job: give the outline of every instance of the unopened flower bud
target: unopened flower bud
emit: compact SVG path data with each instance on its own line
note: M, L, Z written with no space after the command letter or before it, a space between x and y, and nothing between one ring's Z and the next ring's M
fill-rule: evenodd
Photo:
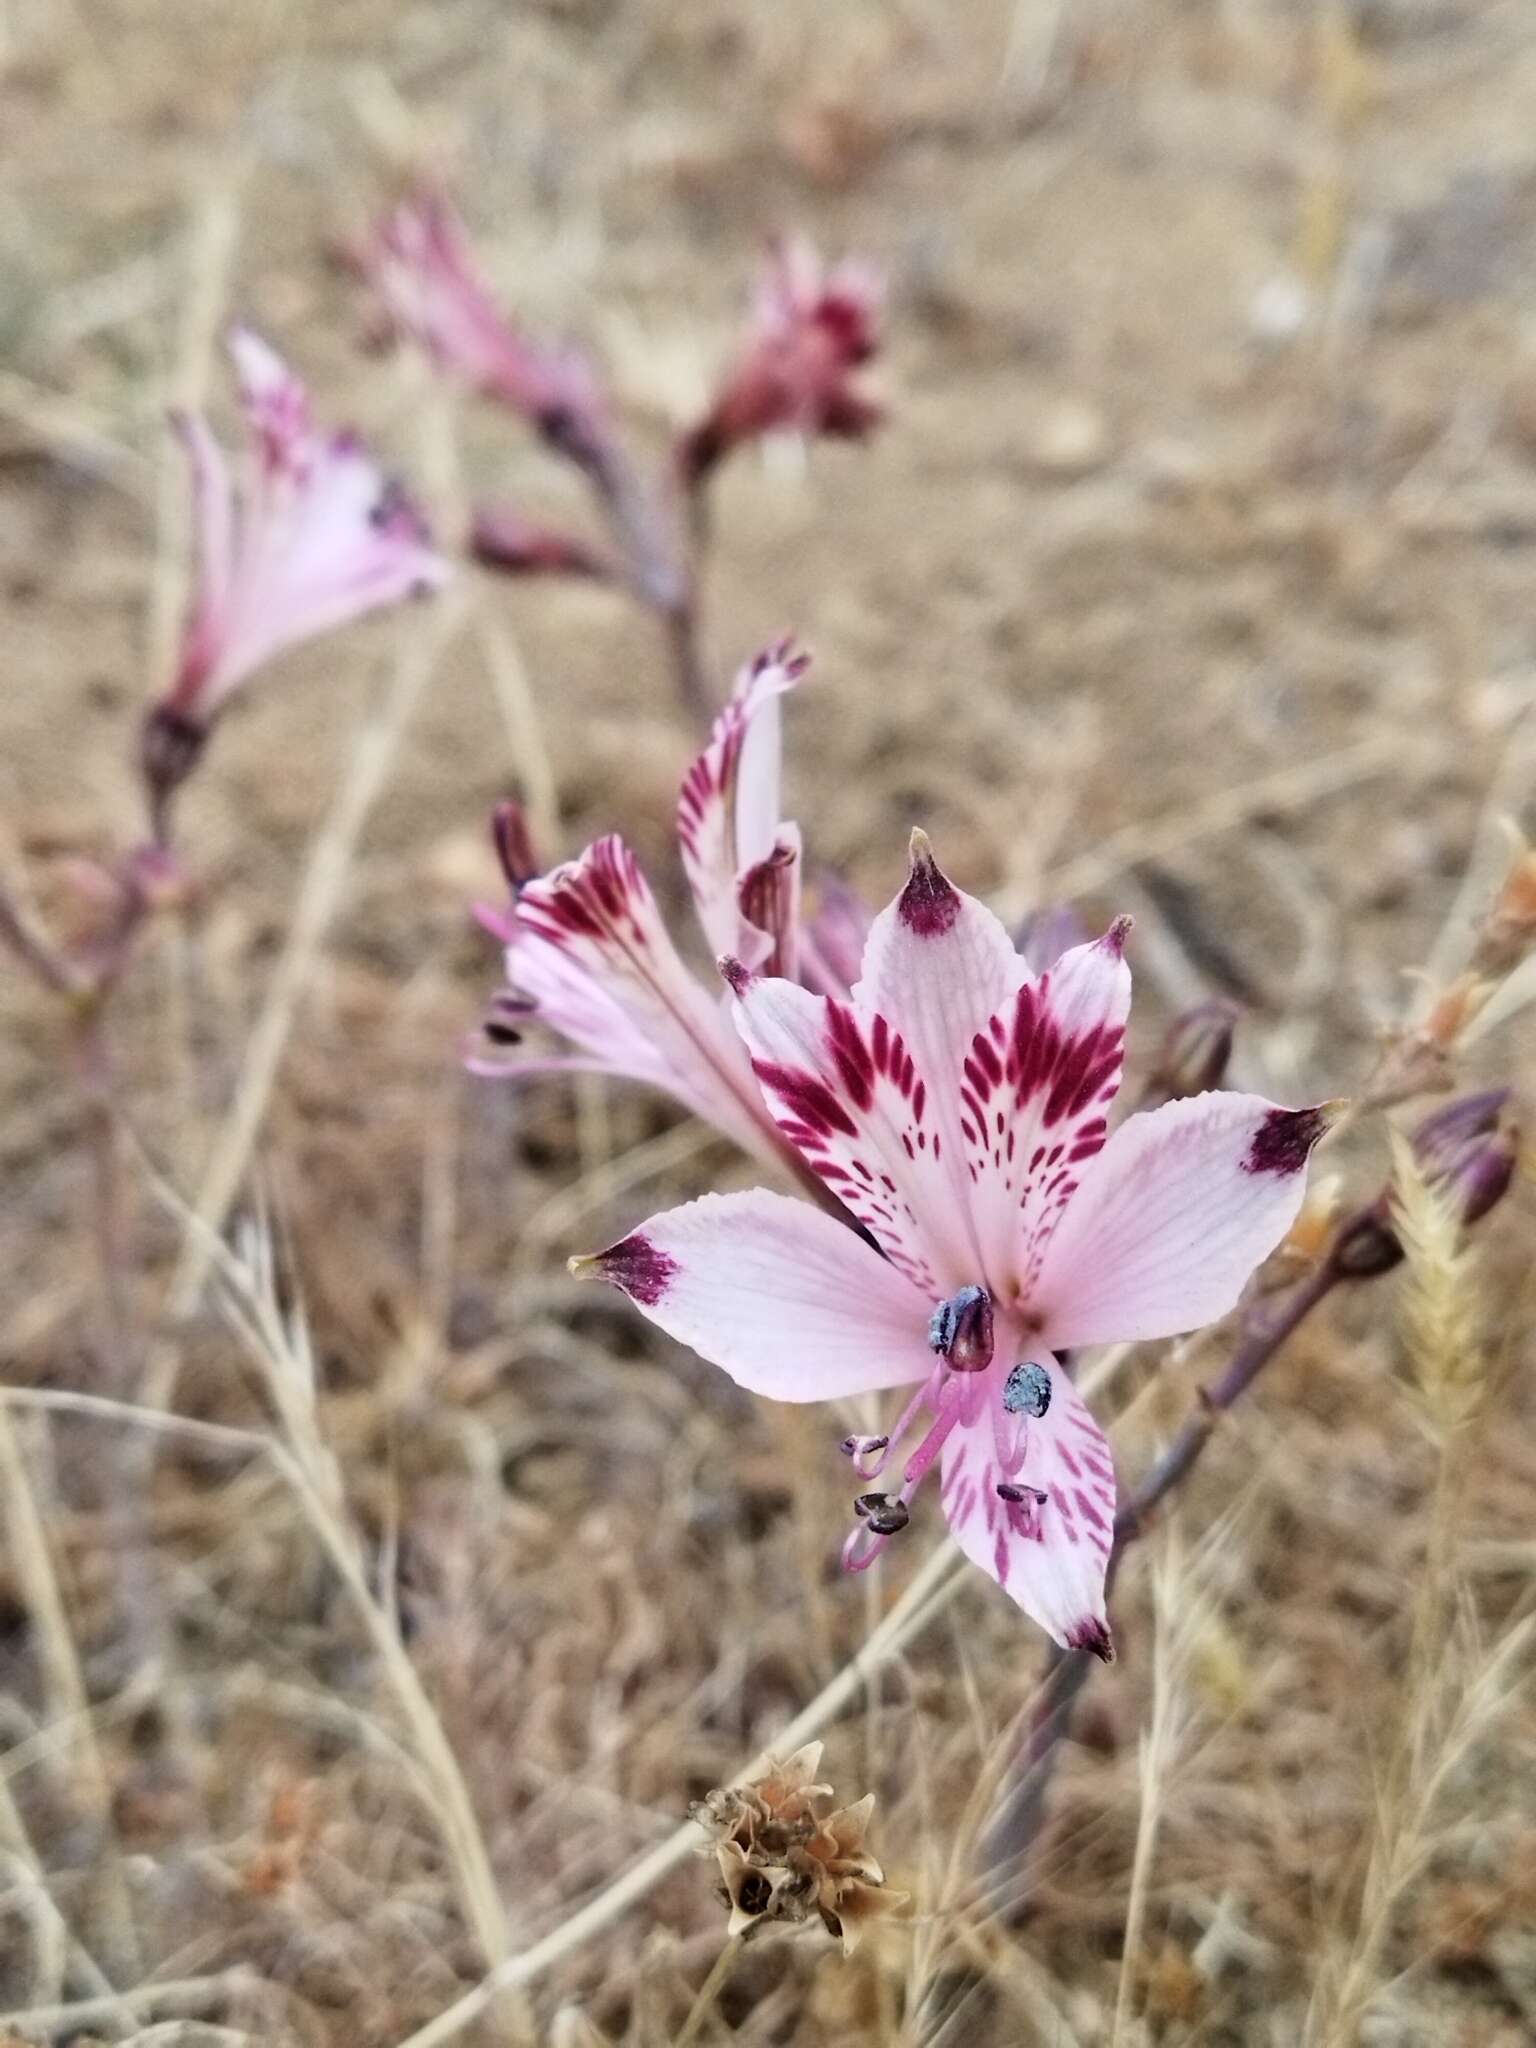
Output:
M1510 1091L1499 1089L1457 1099L1427 1117L1409 1138L1413 1156L1428 1185L1454 1201L1457 1219L1465 1227L1474 1224L1495 1207L1511 1186L1517 1158L1517 1139L1498 1123ZM1343 1224L1330 1255L1335 1270L1347 1278L1364 1278L1387 1272L1405 1256L1392 1219L1392 1192L1389 1187L1374 1203Z
M514 800L507 800L497 805L492 815L491 830L493 843L500 866L514 897L541 872L534 850L526 813L523 806Z
M991 1298L986 1288L971 1284L936 1306L930 1319L929 1342L932 1349L944 1357L952 1370L962 1372L982 1372L991 1364L994 1351L994 1324Z
M614 566L600 549L579 536L543 527L510 510L490 507L475 510L469 544L476 559L484 565L510 575L523 576L555 574L600 581L612 580Z
M1232 1053L1239 1012L1236 1006L1223 998L1212 998L1188 1009L1175 1018L1165 1036L1149 1077L1151 1089L1170 1100L1179 1100L1221 1087Z

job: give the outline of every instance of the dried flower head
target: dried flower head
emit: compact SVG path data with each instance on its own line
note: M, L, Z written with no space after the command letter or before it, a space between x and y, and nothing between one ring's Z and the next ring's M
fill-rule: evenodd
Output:
M718 1861L721 1893L730 1911L728 1934L733 1938L748 1936L772 1921L801 1925L815 1915L842 1943L845 1955L852 1954L870 1923L905 1904L908 1894L886 1888L882 1868L865 1844L874 1805L873 1793L846 1808L835 1809L833 1787L816 1780L824 1745L813 1741L781 1763L770 1759L761 1775L743 1785L713 1790L690 1811L709 1839L704 1850Z

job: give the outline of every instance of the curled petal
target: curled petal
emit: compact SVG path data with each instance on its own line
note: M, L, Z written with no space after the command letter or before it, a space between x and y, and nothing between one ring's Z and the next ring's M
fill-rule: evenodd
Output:
M761 654L738 673L730 699L716 718L708 744L688 769L679 796L676 822L683 863L703 928L714 955L731 954L752 969L763 965L772 949L772 936L744 919L739 895L744 876L772 856L780 834L781 724L779 698L799 681L809 661L786 640Z
M925 1379L933 1365L924 1340L927 1303L905 1278L851 1231L807 1203L762 1191L708 1196L653 1217L620 1243L573 1265L619 1287L663 1330L724 1369L743 1388L781 1401L823 1401Z
M1333 1119L1329 1107L1286 1110L1255 1096L1219 1091L1181 1100L1130 1118L1087 1165L1065 1216L1046 1248L1029 1304L1041 1343L1051 1349L1102 1342L1158 1338L1193 1330L1230 1312L1253 1271L1286 1235L1302 1204L1309 1152Z

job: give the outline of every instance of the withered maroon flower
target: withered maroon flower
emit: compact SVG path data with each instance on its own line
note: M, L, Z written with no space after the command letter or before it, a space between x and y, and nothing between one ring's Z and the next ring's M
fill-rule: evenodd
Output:
M682 440L679 463L686 480L697 482L737 445L774 431L857 439L865 437L881 419L881 409L857 388L853 373L877 353L881 289L874 271L864 264L850 260L826 272L814 247L802 238L784 238L772 246L760 281L744 351L724 382L704 419Z
M807 1204L763 1191L707 1197L652 1218L619 1244L578 1264L622 1287L652 1320L757 1392L787 1401L821 1400L910 1385L912 1397L887 1434L844 1445L865 1484L897 1465L897 1491L861 1494L844 1561L863 1569L902 1526L922 1480L937 1466L943 1507L960 1546L1062 1644L1111 1654L1103 1591L1117 1499L1108 1444L1055 1354L1072 1346L1184 1333L1225 1314L1298 1213L1309 1152L1331 1119L1323 1109L1288 1110L1243 1093L1202 1094L1132 1117L1111 1135L1105 1117L1119 1084L1131 979L1123 955L1128 919L1033 976L992 913L954 888L915 833L908 882L870 931L861 980L845 1000L732 966L736 1020L777 1127L868 1235L851 1230Z

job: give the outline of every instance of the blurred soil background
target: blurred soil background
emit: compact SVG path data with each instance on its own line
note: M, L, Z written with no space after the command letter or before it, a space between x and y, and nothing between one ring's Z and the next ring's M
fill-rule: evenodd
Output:
M187 539L183 481L164 408L205 394L230 423L218 329L247 317L422 491L450 545L468 492L581 523L580 496L514 420L438 393L417 361L362 353L363 309L327 254L424 161L450 181L505 299L535 331L590 339L643 442L697 414L733 341L764 237L791 226L888 273L887 425L867 448L774 449L732 465L717 498L706 629L714 677L787 628L817 657L788 714L787 805L814 853L883 901L921 821L954 877L1011 910L1068 901L1088 923L1133 911L1143 1052L1174 1008L1212 991L1245 1004L1237 1077L1294 1102L1350 1093L1416 999L1415 969L1454 970L1536 778L1536 24L1527 0L1065 0L696 6L621 0L213 7L148 0L7 0L0 8L0 860L58 922L78 915L78 864L138 830L129 758L136 713L169 664ZM549 859L619 828L681 916L670 807L693 744L651 622L607 591L465 573L451 608L390 614L285 661L222 724L181 820L199 900L147 950L118 1021L141 1326L184 1414L267 1432L270 1398L213 1290L190 1322L166 1315L188 1201L218 1147L317 841L404 662L436 663L395 743L324 942L301 980L232 1241L272 1281L364 1559L461 1762L517 1950L546 1933L782 1726L849 1657L941 1532L924 1514L873 1585L836 1573L850 1490L831 1413L767 1409L565 1276L564 1261L680 1195L752 1177L727 1149L636 1090L473 1081L459 1061L499 967L466 906L497 888L483 823L513 787L534 798ZM973 1573L870 1696L828 1730L827 1767L845 1797L878 1792L877 1851L914 1906L845 1964L819 1931L750 1945L703 2036L755 2043L1298 2043L1320 1977L1359 1941L1356 1861L1378 1825L1382 1756L1404 1713L1434 1462L1404 1389L1391 1279L1330 1305L1272 1368L1116 1591L1120 1662L1094 1677L1021 1916L1005 1930L971 1893L976 1833L1046 1647L997 1589ZM154 1571L132 1597L171 1611L148 1664L124 1654L124 1545L105 1482L126 1432L104 1419L16 1410L15 1439L61 1590L51 1638L12 1509L0 1575L0 2013L88 1996L57 1917L101 1960L113 1947L60 1626L91 1702L133 1926L114 1984L191 1983L184 1998L10 2022L18 2040L397 2045L480 1979L486 1960L357 1606L272 1462L170 1436L141 1502ZM1457 1538L1467 1670L1501 1662L1415 1830L1359 2040L1505 2048L1536 2039L1536 1713L1527 1684L1536 1453L1528 1183L1479 1234L1476 1298L1492 1389ZM9 967L0 980L0 1343L9 1384L97 1390L79 1105L57 1079L55 1015ZM460 2040L670 2041L724 1934L705 1864L693 1862ZM1127 1362L1110 1403L1121 1472L1140 1471L1223 1357L1221 1332ZM1530 1086L1536 1062L1523 1018L1483 1038L1461 1078ZM1322 1162L1365 1200L1386 1166L1379 1121Z

